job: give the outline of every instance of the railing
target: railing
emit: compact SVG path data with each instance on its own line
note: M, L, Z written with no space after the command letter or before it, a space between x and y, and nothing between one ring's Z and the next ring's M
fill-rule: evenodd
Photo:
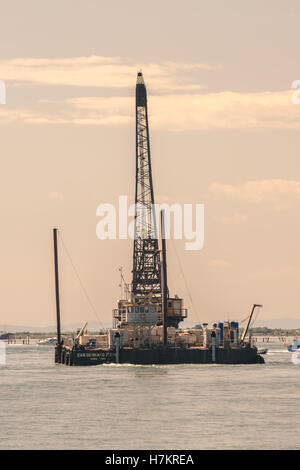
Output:
M126 321L126 309L124 308L116 309L118 308L114 309L113 310L113 318L118 320L121 321ZM179 308L179 313L175 312L172 315L168 314L168 317L178 317L187 318L188 312L189 311L185 308L181 308L180 310ZM160 316L162 315L162 312L157 312L159 317ZM147 313L144 314L147 315Z

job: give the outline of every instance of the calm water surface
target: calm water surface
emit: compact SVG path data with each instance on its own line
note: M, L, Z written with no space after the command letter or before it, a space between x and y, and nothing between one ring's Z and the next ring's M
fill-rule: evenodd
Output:
M196 365L152 366L106 365L90 367L69 367L53 364L54 350L50 347L38 347L34 345L7 345L7 366L0 366L0 449L219 449L300 449L300 365L291 363L291 354L279 344L268 344L269 351L265 357L266 365Z

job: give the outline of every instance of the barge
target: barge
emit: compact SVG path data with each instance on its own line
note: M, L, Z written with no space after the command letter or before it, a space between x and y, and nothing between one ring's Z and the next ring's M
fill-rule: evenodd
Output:
M251 339L246 338L254 311L259 305L254 303L245 329L241 336L238 322L203 323L199 328L187 329L179 329L179 324L187 318L187 310L184 306L183 301L178 295L170 296L167 279L165 223L164 211L161 209L160 234L159 238L155 209L151 162L146 88L142 73L138 72L136 87L136 166L134 242L132 280L131 284L126 284L121 271L121 284L124 283L124 294L113 311L113 327L95 334L87 332L87 323L72 337L66 337L61 335L57 243L57 229L53 229L56 299L57 329L57 344L55 350L55 362L72 366L98 365L107 363L152 365L157 364L248 364L263 363L264 359L259 354Z

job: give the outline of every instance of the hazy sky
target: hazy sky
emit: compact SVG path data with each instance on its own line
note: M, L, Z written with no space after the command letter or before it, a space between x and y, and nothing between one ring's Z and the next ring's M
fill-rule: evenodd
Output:
M1 184L0 330L2 324L43 326L55 324L55 310L52 245L52 227L58 226L82 280L103 322L109 322L119 294L119 267L123 265L126 278L131 280L132 242L96 239L96 207L103 202L116 203L119 195L134 196L135 157L134 95L137 70L143 70L148 92L153 172L156 202L205 203L205 245L201 251L184 251L184 241L168 242L169 285L171 293L183 296L193 322L245 318L253 302L264 303L260 319L300 318L300 166L299 151L300 105L292 104L291 81L300 79L299 40L300 4L296 1L202 1L154 0L150 2L86 0L17 1L1 3L0 56L0 77L7 85L7 104L0 106ZM60 251L62 319L64 324L96 320L75 276L66 254Z

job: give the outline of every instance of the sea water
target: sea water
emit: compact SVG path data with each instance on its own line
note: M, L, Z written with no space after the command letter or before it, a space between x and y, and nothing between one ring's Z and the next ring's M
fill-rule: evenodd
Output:
M165 366L103 365L87 367L71 367L54 364L54 349L46 346L28 345L6 345L6 365L0 365L0 449L105 449L109 450L132 449L174 449L178 450L199 449L300 449L300 365L292 362L292 355L280 344L267 344L268 349L264 365L175 365Z

